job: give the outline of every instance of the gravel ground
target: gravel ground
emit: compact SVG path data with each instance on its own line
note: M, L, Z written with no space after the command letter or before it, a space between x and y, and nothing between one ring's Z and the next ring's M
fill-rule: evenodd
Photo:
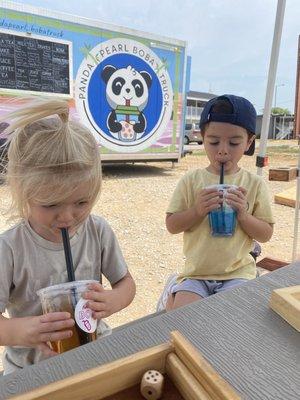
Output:
M111 326L115 327L154 312L157 300L162 290L167 277L170 273L180 270L183 266L182 243L182 235L170 235L165 228L165 211L173 191L180 177L185 174L188 170L207 166L207 159L199 145L189 146L195 150L192 154L188 155L172 168L170 163L160 163L104 166L102 196L92 212L103 216L109 221L117 236L130 270L137 284L137 293L134 301L128 308L106 320ZM262 257L269 255L284 260L291 261L293 236L294 208L281 205L273 204L273 208L276 221L273 237L271 241L262 245ZM270 167L284 167L297 165L297 153L286 153L282 150L273 152L271 147L269 153ZM264 175L269 186L272 196L295 185L295 180L290 182L282 182L268 181L268 168L264 168ZM254 157L244 157L240 165L256 173L255 161ZM4 217L0 217L0 232L8 227ZM269 146L285 145L287 142L276 141L276 143L269 142ZM5 188L1 187L0 192L1 199L5 200ZM297 145L296 141L289 141L290 146L296 149Z

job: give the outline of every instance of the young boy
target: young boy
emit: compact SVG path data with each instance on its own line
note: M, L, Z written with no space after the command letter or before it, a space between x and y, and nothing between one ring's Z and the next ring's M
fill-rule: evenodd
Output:
M166 310L174 309L208 296L244 283L256 277L256 267L254 259L249 253L253 247L253 241L266 242L272 237L274 220L271 212L270 201L267 188L262 178L239 167L238 164L243 154L253 155L255 148L255 141L256 111L251 103L244 98L233 95L224 95L210 100L206 105L201 115L200 126L204 146L209 162L207 168L188 172L178 183L167 210L166 225L169 232L174 234L183 232L183 250L186 259L184 269L175 282L169 282L169 289L166 306ZM230 237L215 237L210 234L208 215L210 211L219 208L222 200L217 189L207 188L212 185L218 184L222 163L224 167L224 183L237 186L237 189L230 189L226 196L226 202L237 212L237 225L234 235Z

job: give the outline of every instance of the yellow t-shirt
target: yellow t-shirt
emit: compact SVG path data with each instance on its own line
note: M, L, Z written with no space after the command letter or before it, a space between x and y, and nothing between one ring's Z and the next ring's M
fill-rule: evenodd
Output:
M253 248L253 240L242 229L238 222L236 228L234 235L231 237L211 237L208 216L206 216L203 220L184 233L183 238L183 251L186 259L185 262L184 270L179 276L180 281L185 278L212 280L225 280L238 278L251 279L255 278L256 274L256 268L254 259L249 253ZM259 219L272 224L275 222L272 214L267 186L261 177L241 168L237 173L225 176L225 183L240 186L247 190L247 200L249 204L248 212ZM174 213L184 211L190 208L194 205L197 194L201 189L218 183L218 176L209 172L205 169L198 169L189 172L179 180L168 207L167 213Z

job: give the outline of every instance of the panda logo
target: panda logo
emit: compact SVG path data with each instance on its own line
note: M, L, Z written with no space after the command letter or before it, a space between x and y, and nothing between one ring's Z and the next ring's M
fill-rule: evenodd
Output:
M101 76L106 85L106 98L111 108L107 118L107 127L114 138L124 142L131 142L141 138L146 129L147 121L143 111L148 102L149 95L149 91L152 81L152 77L148 72L144 71L139 72L129 65L127 68L117 68L111 65L106 65L102 71Z

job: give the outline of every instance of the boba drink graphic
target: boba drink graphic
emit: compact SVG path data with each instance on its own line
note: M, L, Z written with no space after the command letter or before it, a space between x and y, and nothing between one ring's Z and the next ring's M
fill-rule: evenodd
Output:
M173 99L173 88L166 59L160 57L149 47L140 42L125 38L115 38L100 43L94 47L86 45L83 50L85 55L78 69L75 84L75 102L82 121L91 131L100 145L116 152L133 153L144 150L155 144L172 125ZM172 135L171 130L168 135Z

